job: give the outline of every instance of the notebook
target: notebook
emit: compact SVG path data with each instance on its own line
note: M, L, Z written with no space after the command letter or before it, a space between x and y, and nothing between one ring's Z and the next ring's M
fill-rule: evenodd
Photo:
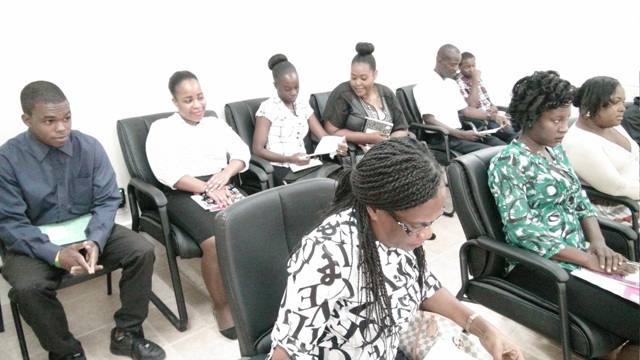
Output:
M393 125L391 122L380 120L368 117L365 117L365 122L363 132L368 133L380 132L386 135L390 135Z
M77 218L62 222L38 226L39 229L44 233L48 235L50 242L60 246L68 245L74 243L83 241L87 239L85 232L86 227L87 227L92 215L88 214L84 215Z

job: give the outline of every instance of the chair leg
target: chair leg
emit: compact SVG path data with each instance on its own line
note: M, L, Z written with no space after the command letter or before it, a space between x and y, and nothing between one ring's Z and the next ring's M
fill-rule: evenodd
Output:
M1 305L0 308L0 332L4 332L5 331L4 326L4 322L2 313L1 309Z
M107 283L107 293L108 295L112 295L112 272L108 272L106 275Z
M446 211L446 209L443 213L443 215L449 217L453 217L455 213L455 209L452 207L451 211ZM445 185L449 192L450 195L450 188L448 180L445 175L445 177L446 181ZM445 173L446 175L446 167L444 167L445 171ZM448 197L451 198L451 196Z
M20 316L18 304L12 301L10 303L13 317L16 330L16 333L18 338L23 360L29 360L29 356L26 341L24 334Z
M171 323L176 329L182 332L186 330L188 321L188 317L180 277L176 256L170 246L166 246L167 254L167 258L175 296L178 313L178 316L170 309L167 306L153 291L150 296L150 300L158 309Z

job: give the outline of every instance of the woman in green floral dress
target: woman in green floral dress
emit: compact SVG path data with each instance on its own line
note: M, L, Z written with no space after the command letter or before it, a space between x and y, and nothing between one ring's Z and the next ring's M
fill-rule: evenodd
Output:
M625 275L638 271L623 256L608 247L599 228L594 208L586 196L560 144L568 129L568 122L571 112L571 103L576 90L568 81L561 79L555 71L534 73L521 79L514 85L509 110L515 130L522 130L522 135L493 158L489 170L489 185L501 215L507 240L512 245L521 247L556 262L569 272L581 267L600 272ZM572 276L567 284L568 304L570 312L590 320L609 332L630 341L621 353L633 353L636 359L640 341L640 332L637 321L640 305ZM508 276L513 282L554 302L556 289L553 281L518 264L511 263ZM537 277L541 280L531 285L531 277Z

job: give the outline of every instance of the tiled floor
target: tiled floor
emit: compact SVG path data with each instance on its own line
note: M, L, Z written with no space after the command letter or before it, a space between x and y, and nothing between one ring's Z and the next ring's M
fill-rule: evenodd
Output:
M201 278L198 259L179 261L189 317L188 329L183 332L177 331L152 304L148 319L144 325L146 336L164 347L170 359L195 360L199 359L218 360L235 360L240 358L237 342L228 340L219 334L212 312L212 306ZM119 305L117 285L112 296L106 296L106 278L102 277L71 288L60 290L59 296L67 311L71 330L81 342L89 359L102 359L121 358L109 354L109 335L113 324L112 315ZM426 244L427 264L454 295L460 287L458 249L465 238L457 217L443 217L433 225L438 239ZM526 359L545 360L554 360L563 358L558 344L514 322L478 305L468 304L512 338L522 349ZM9 286L4 280L0 280L0 301L6 329L0 336L0 359L20 359L20 353L7 296ZM157 254L153 284L154 292L171 304L172 294L168 269L163 246L156 246ZM30 328L24 326L31 358L35 360L47 360L47 354L38 343ZM114 285L119 280L119 272L114 277ZM573 359L583 359L575 355Z

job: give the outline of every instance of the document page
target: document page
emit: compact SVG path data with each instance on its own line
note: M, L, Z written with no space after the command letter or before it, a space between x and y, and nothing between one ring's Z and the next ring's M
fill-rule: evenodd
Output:
M344 136L332 136L328 135L323 137L317 145L314 153L308 156L315 156L338 152L338 144L344 141Z
M91 218L91 214L87 214L77 218L63 222L38 226L42 232L48 235L50 241L55 244L61 246L86 240L85 230Z

